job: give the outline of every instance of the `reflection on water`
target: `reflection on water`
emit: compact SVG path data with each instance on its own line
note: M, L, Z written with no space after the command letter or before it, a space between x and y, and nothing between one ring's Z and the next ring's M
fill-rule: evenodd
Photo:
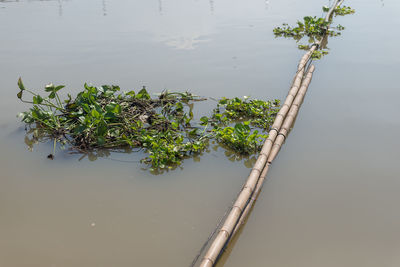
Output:
M1 2L6 3L15 3L32 2L58 2L58 12L59 16L63 16L63 2L67 2L71 0L24 0L26 1L22 0L0 0L0 4ZM105 2L105 0L102 1Z
M58 2L59 6L59 15L62 16L63 12L63 6L62 2L72 1L70 0L0 0L0 3L27 2L49 2L53 1L54 2ZM163 15L163 9L164 1L167 1L165 0L158 0L158 11L160 15ZM103 12L103 16L107 16L107 4L106 0L101 0L101 3ZM210 14L214 14L214 0L209 0L209 6ZM269 0L265 0L265 5L268 10Z
M162 15L163 15L163 4L162 0L158 0L159 6L159 14Z
M106 0L102 0L103 12L103 16L106 16L107 14L106 4Z
M184 6L192 5L182 2L177 5L175 1L168 2L164 0L158 0L158 13L160 16L179 17L176 19L168 19L163 21L158 27L153 27L152 23L144 23L145 21L139 22L139 25L143 28L140 30L155 34L153 35L157 42L161 42L170 47L181 50L192 50L199 47L203 43L211 42L210 36L214 35L216 32L214 21L205 18L204 14L200 13L195 9L186 9L190 12L184 13L179 10L186 7ZM70 0L0 0L0 2L7 3L17 2L22 4L28 2L58 2L58 14L60 17L65 15L64 8L64 1L74 5ZM92 4L99 4L102 9L102 15L105 16L109 15L108 13L106 0L97 0ZM213 15L215 11L215 0L210 0L208 3L209 15ZM135 21L135 13L141 9L140 4L136 1L132 1L133 14L133 18ZM265 0L265 8L268 9L269 1ZM242 4L235 3L235 5L239 10ZM182 23L182 20L188 21L189 19L190 23ZM225 12L221 8L220 12ZM73 13L69 12L69 16ZM195 4L200 6L200 3Z
M51 155L52 160L55 156L56 160L60 154L66 153L70 155L78 155L77 161L81 161L87 159L92 162L101 159L105 159L125 163L135 163L140 166L142 162L141 158L145 157L144 149L127 146L111 149L96 149L88 151L77 150L77 148L71 148L58 144L55 152L51 147L47 154ZM192 159L194 162L199 163L203 155L213 153L211 154L217 157L217 155L223 153L229 161L237 164L242 163L245 168L252 168L257 158L257 155L242 155L235 152L228 147L227 147L212 140L211 142L205 150L193 155L188 156L183 159L183 165L173 165L166 169L154 169L150 167L143 166L139 167L144 171L148 171L153 175L159 175L178 169L183 170L185 163L188 159ZM33 152L34 150L34 146L47 143L53 143L54 140L51 137L45 136L40 133L40 129L33 127L29 127L31 128L25 129L26 133L24 138L24 142L27 147L28 151ZM123 158L118 158L117 155L123 155Z
M269 0L265 0L265 9L268 10L270 5L270 1Z
M196 36L185 36L177 37L172 39L168 39L163 41L164 42L169 46L173 47L177 49L190 50L195 49L199 44L210 41L210 39L204 39L204 37L200 35Z
M214 12L214 0L209 0L210 6L210 11L212 15Z

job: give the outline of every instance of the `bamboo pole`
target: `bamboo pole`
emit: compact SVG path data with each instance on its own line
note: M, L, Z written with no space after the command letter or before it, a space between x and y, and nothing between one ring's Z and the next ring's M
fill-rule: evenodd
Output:
M299 71L304 68L307 63L309 60L314 51L317 49L316 45L312 45L308 52L304 54L300 61L298 65L298 71Z
M259 156L251 171L249 176L239 195L219 232L205 255L200 266L202 267L213 266L225 244L231 235L239 220L247 204L255 189L263 169L267 162L268 157L283 122L301 86L302 79L304 74L304 64L303 60L310 57L312 52L307 52L300 62L298 67L302 66L302 69L299 69L294 79L293 84L288 94L284 103L278 113L272 126L268 137L265 141Z
M231 236L236 233L242 223L243 223L259 193L268 171L271 163L275 158L279 151L293 123L311 80L314 69L312 64L302 84L302 80L304 73L304 69L314 51L318 49L323 39L312 45L310 49L301 59L298 65L298 69L291 88L285 101L277 115L269 133L268 137L265 141L259 156L247 180L218 234L206 253L200 265L202 267L212 267L215 263L222 250ZM325 20L329 22L334 10L334 9L344 1L335 0L327 14Z
M303 100L306 92L311 81L312 75L315 68L312 64L309 70L306 78L305 78L296 98L293 103L288 115L284 122L274 143L271 151L268 158L267 163L262 172L259 179L253 194L250 199L248 204L242 214L234 230L233 235L236 233L247 217L250 210L253 204L257 198L261 190L264 181L267 174L272 161L274 160L277 155L291 128L297 115L298 111ZM302 57L298 66L298 71L304 68L312 54L319 46L323 39L311 46L310 50ZM334 10L344 2L344 0L336 0L333 4L325 17L325 21L329 22Z
M327 22L330 21L331 18L335 9L337 9L335 8L339 6L345 1L343 0L335 0L335 1L332 5L330 9L327 13L325 19Z
M330 9L327 13L325 17L325 21L328 22L330 22L333 15L334 10L344 2L344 0L335 0L335 1L332 5ZM321 45L325 46L326 45L328 36L325 34L321 39L314 43L316 44L313 45L317 46L317 48L321 47ZM326 29L327 32L329 28L329 24Z
M301 88L300 88L296 97L292 104L292 105L286 117L284 122L274 143L270 153L267 161L269 164L274 160L278 153L289 132L292 125L296 117L307 90L312 78L313 72L315 68L314 65L311 65L303 82Z
M267 163L264 168L261 174L253 194L250 199L237 224L233 232L233 235L238 231L240 227L244 222L247 217L250 210L253 204L257 198L261 190L264 181L269 169L269 167L275 158L279 151L291 128L299 110L300 105L304 98L307 90L311 81L314 69L316 68L312 64L307 73L306 77L303 81L302 85L298 92L294 101L285 119L277 137L274 142L273 146L268 158Z

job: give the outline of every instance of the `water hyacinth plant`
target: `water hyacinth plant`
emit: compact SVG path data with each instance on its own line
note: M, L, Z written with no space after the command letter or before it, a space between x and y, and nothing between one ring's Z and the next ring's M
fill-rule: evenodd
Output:
M348 6L342 6L344 7L338 6L334 11L334 15L337 16L342 16L355 13L355 10Z
M299 44L297 48L304 50L309 50L310 46L309 45L321 40L325 35L332 37L341 35L341 31L345 29L342 25L338 24L338 25L334 27L330 27L331 21L327 21L323 18L319 18L310 16L305 16L302 21L298 20L295 26L291 26L284 22L281 27L276 27L272 30L276 37L280 37L293 38L296 42L300 42L304 37L308 37L308 44ZM342 16L355 13L355 10L350 7L344 6L337 6L333 12L334 16ZM321 59L323 56L328 54L328 49L325 47L320 47L321 50L315 50L312 56L313 59ZM323 5L322 9L325 13L329 11L329 7Z
M193 102L207 100L187 92L175 92L163 91L158 97L151 97L145 87L138 91L121 92L119 86L105 85L98 87L85 84L84 90L78 93L75 98L68 94L66 99L61 99L59 92L65 86L46 85L44 91L47 95L43 96L25 88L23 82L19 78L18 83L19 90L17 97L23 102L31 105L30 109L20 114L21 119L29 127L28 131L32 136L31 143L43 140L53 140L54 144L53 153L48 156L52 159L55 153L56 143L69 146L72 150L87 153L98 149L133 148L139 148L148 154L142 161L153 169L164 169L179 165L184 158L198 154L206 149L212 139L239 154L250 154L255 153L259 150L269 128L279 108L279 100L268 101L233 98L234 99L222 98L210 116L204 116L198 122L194 121ZM26 93L31 96L33 100L26 100Z

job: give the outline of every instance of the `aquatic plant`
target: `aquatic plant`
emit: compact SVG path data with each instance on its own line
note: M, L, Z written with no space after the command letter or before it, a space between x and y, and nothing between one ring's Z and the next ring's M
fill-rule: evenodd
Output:
M278 27L274 28L273 31L276 36L291 37L298 40L305 36L314 37L321 37L327 34L331 36L336 36L341 34L333 30L327 28L330 23L323 18L319 18L310 16L303 17L303 21L297 21L297 26L293 27L289 26L288 24L284 23L282 28Z
M315 50L311 56L312 59L317 60L321 59L323 56L328 54L329 53L327 49L322 49L318 50ZM306 50L306 51L310 50L311 47L308 45L300 45L302 44L298 45L298 48L302 50Z
M335 16L342 16L355 13L355 10L348 6L342 6L344 7L338 6L334 11Z
M141 149L149 155L141 161L155 169L169 168L181 164L182 160L188 156L198 154L206 149L211 138L240 154L250 154L258 151L265 134L259 134L255 126L266 132L278 110L279 101L243 100L238 98L230 99L224 98L218 102L218 106L213 111L210 117L204 116L197 122L193 122L193 102L207 100L187 92L183 93L164 91L157 97L151 97L145 87L138 91L120 92L120 87L113 85L105 85L98 87L85 84L84 90L78 93L75 98L68 94L66 100L61 99L59 92L65 86L45 85L46 97L26 89L20 77L18 81L19 90L17 97L22 101L31 105L30 110L18 114L27 125L32 136L30 143L40 140L54 140L53 152L48 158L53 158L55 152L56 144L68 145L72 149L83 153L87 153L101 149L111 149L127 147ZM32 101L24 100L26 93L32 95Z
M216 134L217 140L221 142L225 145L237 152L241 154L251 154L257 152L261 147L262 141L269 136L265 134L259 134L258 130L251 131L250 125L250 121L246 121L242 123L236 123L233 128L229 126L223 127L217 127L213 130Z
M233 150L242 154L251 154L261 149L262 141L268 136L264 134L259 134L259 130L264 131L268 131L272 124L279 110L280 100L266 101L254 99L250 99L246 96L242 99L236 97L231 99L227 98L223 98L218 102L217 106L214 110L210 120L206 121L213 126L213 131L217 140ZM205 118L203 118L203 123L205 122ZM257 129L252 129L250 126Z
M298 42L304 38L302 37L309 37L308 43L313 45L316 41L320 41L324 36L339 36L345 28L340 24L335 27L330 27L332 19L328 21L323 18L319 18L310 16L305 16L302 21L298 20L295 26L290 26L286 23L283 23L281 27L276 27L272 30L276 37L283 37L292 38ZM342 16L352 14L356 11L350 7L344 6L337 6L334 11L335 16ZM313 59L321 59L324 55L328 54L328 50L316 50L312 56ZM302 49L309 48L309 45L299 44L297 48ZM329 11L329 7L323 6L322 9L325 13Z
M226 122L237 121L241 121L248 120L250 124L256 127L266 130L269 128L272 123L279 108L280 102L279 100L270 101L266 101L254 99L250 99L246 96L242 99L238 98L238 97L230 99L226 98L222 98L218 103L216 109L214 109L212 118L216 120L219 123L225 124Z

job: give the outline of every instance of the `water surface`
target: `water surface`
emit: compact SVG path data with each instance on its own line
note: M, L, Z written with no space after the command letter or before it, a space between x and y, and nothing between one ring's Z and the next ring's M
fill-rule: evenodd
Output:
M51 150L51 144L35 145L31 153L24 141L24 128L15 115L28 107L16 100L18 76L22 76L26 86L39 90L48 82L67 85L66 90L76 94L85 81L95 84L117 84L126 89L137 89L144 85L154 92L164 90L190 90L200 95L213 97L249 95L260 98L284 98L301 54L291 40L275 39L271 28L284 22L293 23L304 15L321 15L321 6L330 2L315 0L304 2L290 0L212 1L155 0L151 1L75 1L0 1L1 60L0 147L0 267L44 266L188 266L210 232L238 192L249 171L244 161L230 161L221 149L204 154L199 160L187 159L181 169L156 176L141 168L138 156L119 154L93 161L66 152L58 152L54 161L47 160L46 156ZM333 266L390 267L400 266L400 213L396 205L400 200L399 163L400 108L398 101L400 94L397 78L400 60L397 52L400 3L396 1L368 1L354 0L345 2L357 10L355 15L335 19L347 28L340 37L329 40L330 54L317 64L314 77L294 129L270 172L269 179L244 229L218 265L222 266L325 267Z

